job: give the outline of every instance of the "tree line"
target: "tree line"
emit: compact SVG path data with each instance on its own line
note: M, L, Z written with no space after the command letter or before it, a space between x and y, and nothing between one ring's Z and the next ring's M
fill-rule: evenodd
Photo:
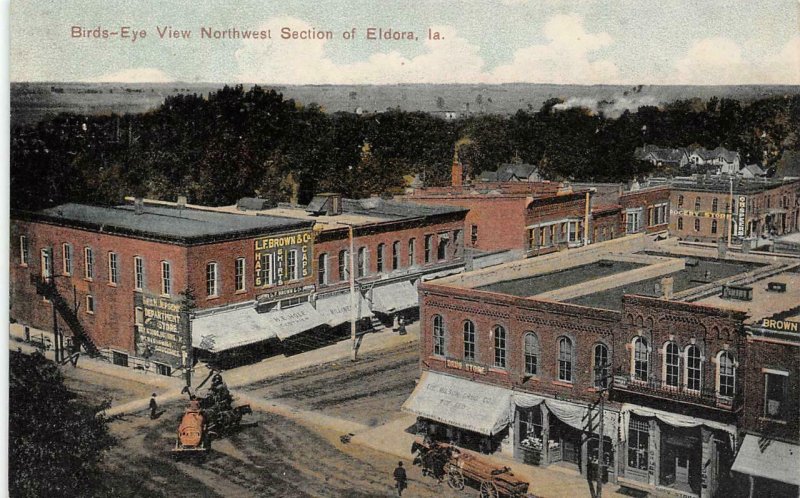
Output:
M519 161L537 165L545 178L590 181L623 181L652 172L653 166L635 159L634 149L648 143L674 147L696 144L710 149L719 146L740 152L743 162L771 166L783 150L797 150L800 125L800 96L770 97L744 104L734 99L682 100L657 107L648 105L613 118L579 107L562 109L562 99L550 99L538 110L521 110L510 116L478 114L450 121L425 113L390 109L377 114L327 113L315 104L303 105L272 90L256 86L246 90L241 85L227 86L207 95L185 94L167 98L161 106L147 113L99 116L64 114L35 125L13 128L11 139L11 203L14 208L37 209L65 202L115 204L127 195L173 200L179 195L187 195L189 202L213 205L231 204L246 196L262 196L285 202L296 188L301 202L307 202L315 192L336 191L355 198L401 189L404 175L420 174L427 185L447 184L455 145L468 173L474 176L508 162Z

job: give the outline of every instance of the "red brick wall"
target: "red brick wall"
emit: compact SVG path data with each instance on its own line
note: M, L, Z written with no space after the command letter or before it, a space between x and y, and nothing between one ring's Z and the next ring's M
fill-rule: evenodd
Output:
M484 382L535 393L592 401L597 398L593 388L592 366L594 345L605 343L611 353L613 328L618 320L618 313L552 302L533 301L521 298L480 291L445 287L429 284L421 284L421 336L420 347L422 368L475 379ZM446 356L460 360L463 356L463 324L466 319L473 320L476 332L476 363L489 366L487 374L476 374L446 367L444 358L433 356L433 319L436 314L444 318ZM558 381L558 339L564 335L573 341L573 379L571 383ZM524 350L524 336L527 331L533 331L539 339L538 373L533 377L525 377ZM491 368L494 361L494 340L491 334L495 325L505 327L507 337L507 369Z
M743 414L742 426L745 430L763 435L767 437L788 440L796 444L800 443L800 387L800 343L777 340L761 337L748 339L747 345L748 355L742 368L745 385L745 397L746 409ZM789 410L784 423L772 421L765 417L765 375L762 369L772 369L789 373L788 380L787 400Z
M73 248L73 272L71 276L56 279L59 290L68 302L72 302L74 284L79 305L78 315L84 326L99 347L112 347L133 352L134 306L134 256L144 257L146 283L151 292L160 293L161 260L171 261L173 294L186 289L186 249L179 246L34 222L11 221L11 252L10 271L12 295L10 317L37 328L52 330L52 306L36 294L34 285L30 283L30 273L41 275L40 249L53 246L55 274L63 274L63 242L71 243ZM119 282L116 286L109 283L108 253L113 251L118 254ZM84 278L85 259L83 249L88 246L94 250L94 278L90 281ZM19 235L27 235L31 264L27 267L20 265ZM93 295L95 311L93 315L86 312L86 295Z
M627 192L620 196L619 201L624 216L625 210L631 208L642 208L643 221L647 234L668 229L669 223L657 224L650 225L648 213L648 209L658 204L667 203L670 201L670 191L669 187L659 187ZM624 232L626 226L622 225L622 231ZM669 207L668 205L667 214L669 219Z
M591 242L594 243L617 238L624 235L624 228L622 225L622 218L619 208L618 210L598 212L592 214L592 230L590 233Z

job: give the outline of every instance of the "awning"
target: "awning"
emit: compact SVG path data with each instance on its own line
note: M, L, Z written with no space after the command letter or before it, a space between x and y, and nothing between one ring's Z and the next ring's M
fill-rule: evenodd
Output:
M402 410L432 420L485 435L494 435L500 432L509 424L511 417L511 391L506 389L434 372L423 372L420 381L411 395L402 406Z
M663 411L631 404L623 404L620 412L622 423L622 431L619 433L623 441L627 436L630 414L634 414L643 417L654 417L660 421L674 427L685 428L704 426L709 428L727 432L730 438L731 447L735 448L736 444L737 430L735 426L700 418L692 417L675 413Z
M515 392L513 396L513 401L516 406L520 408L529 408L537 406L544 402L545 398L535 395L524 393Z
M794 485L800 486L800 446L773 440L762 440L755 436L747 434L733 464L732 470L741 473L761 477Z
M279 310L273 310L263 314L270 327L281 341L298 334L316 327L322 325L326 324L326 319L309 303L304 303L297 306Z
M254 307L249 307L198 316L192 320L192 347L212 352L218 352L263 341L277 336L265 319L263 314L257 313Z
M409 281L402 281L380 286L375 286L372 291L372 311L388 314L410 308L418 307L418 293L415 287Z
M421 277L422 281L427 281L439 278L443 278L449 276L455 275L463 272L465 268L461 267L455 267L457 268L452 268L435 272L428 274L426 274Z
M552 414L561 421L569 426L581 431L596 433L599 429L599 407L591 407L575 403L548 398L545 401L545 405ZM605 409L604 412L604 425L603 429L604 435L615 438L617 431L619 414L617 412Z
M328 325L333 327L351 320L351 298L349 293L341 293L331 296L319 296L316 302L316 310L321 315ZM374 316L368 304L361 294L357 292L355 297L356 299L356 309L358 318L364 318Z

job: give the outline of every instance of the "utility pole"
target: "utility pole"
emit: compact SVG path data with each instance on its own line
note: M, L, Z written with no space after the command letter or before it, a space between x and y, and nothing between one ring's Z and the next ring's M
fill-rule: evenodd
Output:
M595 367L595 378L600 379L599 383L596 387L599 394L599 415L600 419L599 423L598 434L597 465L597 489L596 498L602 498L602 488L606 467L604 455L604 408L605 394L608 390L609 384L612 378L611 371L611 366L608 362Z
M356 333L357 317L355 289L355 279L354 270L355 266L354 243L354 231L352 225L348 225L350 251L349 258L349 276L350 294L351 322L351 339L352 343L351 358L352 362L357 360L357 340Z
M728 233L727 242L728 248L730 248L732 241L733 218L734 208L733 183L733 178L732 175L729 179L730 183L729 204L730 207L728 215Z

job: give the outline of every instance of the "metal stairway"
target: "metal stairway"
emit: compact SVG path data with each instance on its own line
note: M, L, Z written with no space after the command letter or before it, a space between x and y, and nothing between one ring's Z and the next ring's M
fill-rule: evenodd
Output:
M37 294L41 295L53 303L58 312L73 333L74 340L86 350L90 357L99 357L101 353L85 329L82 325L75 312L63 297L59 293L54 282L46 280L35 275L31 275L31 281L35 284Z

